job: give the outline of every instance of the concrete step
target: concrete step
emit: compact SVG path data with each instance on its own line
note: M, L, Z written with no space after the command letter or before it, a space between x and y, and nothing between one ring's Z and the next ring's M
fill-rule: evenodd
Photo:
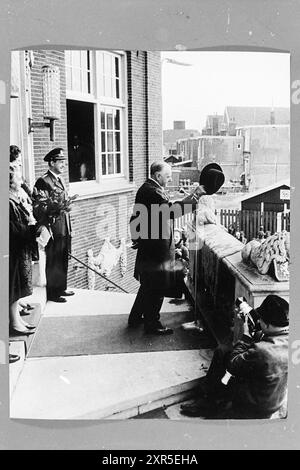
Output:
M15 354L20 356L20 360L16 362L9 364L9 387L10 399L11 399L15 390L18 381L24 366L25 358L25 344L23 340L14 341L9 343L9 354Z
M11 418L30 419L125 419L139 415L155 409L168 406L190 398L200 378L207 372L212 356L212 349L201 349L201 333L199 333L199 349L193 350L159 351L72 356L27 358L13 393L11 403ZM135 298L135 294L129 294L75 289L75 295L67 298L67 303L47 302L43 315L51 317L85 315L124 315L124 326L126 324L128 316ZM186 319L191 318L191 304L185 300L165 299L162 308L162 314L166 312L179 313L186 312Z
M187 399L200 378L205 374L212 356L212 350L191 350L189 351L166 351L124 354L108 354L93 356L76 356L27 359L11 403L11 417L23 419L126 419L145 412Z
M30 346L36 333L30 335L22 334L17 334L13 333L9 335L9 340L12 345L15 342L23 342L24 349L25 353L25 357L26 357L30 348ZM31 313L22 317L28 324L33 325L38 326L42 313L41 309L41 305L40 303L36 303L30 302L31 303L29 304L35 308L29 312ZM29 303L27 300L27 297L25 302Z

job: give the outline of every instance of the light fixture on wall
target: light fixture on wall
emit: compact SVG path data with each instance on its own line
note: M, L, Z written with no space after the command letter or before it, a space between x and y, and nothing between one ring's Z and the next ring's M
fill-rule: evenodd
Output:
M43 114L44 120L49 120L49 122L44 121L38 122L33 122L32 118L28 118L28 133L33 132L35 128L50 127L50 140L53 141L55 140L54 130L55 131L54 125L54 121L60 118L60 72L58 67L56 66L47 65L42 67L43 83Z

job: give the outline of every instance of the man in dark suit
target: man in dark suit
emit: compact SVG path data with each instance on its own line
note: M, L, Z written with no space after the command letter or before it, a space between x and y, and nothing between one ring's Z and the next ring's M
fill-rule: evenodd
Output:
M70 245L71 233L70 216L65 212L56 217L51 227L53 237L51 237L45 248L46 258L46 263L47 299L57 302L66 302L65 296L75 295L73 291L66 291L67 285L68 259L68 252ZM48 162L49 168L47 172L35 182L35 189L45 191L48 195L54 190L63 197L67 197L67 190L64 182L60 175L63 173L65 162L65 156L62 148L54 148L44 157L44 161Z
M134 276L141 284L128 319L128 327L135 327L144 322L145 333L161 335L173 334L173 330L162 325L160 321L160 311L164 297L180 297L182 293L183 281L183 274L175 270L175 248L173 236L173 218L182 214L195 210L199 197L206 192L203 187L199 186L189 195L179 202L171 203L164 189L171 180L171 167L165 163L156 162L151 165L150 176L139 189L136 195L134 210L130 222L131 235L133 242L133 247L137 248L137 253Z

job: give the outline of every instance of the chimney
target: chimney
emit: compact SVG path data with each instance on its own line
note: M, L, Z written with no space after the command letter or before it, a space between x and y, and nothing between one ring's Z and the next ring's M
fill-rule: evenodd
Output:
M173 124L174 130L185 130L185 121L173 121Z
M274 109L273 107L270 113L270 124L273 125L275 124L275 114Z

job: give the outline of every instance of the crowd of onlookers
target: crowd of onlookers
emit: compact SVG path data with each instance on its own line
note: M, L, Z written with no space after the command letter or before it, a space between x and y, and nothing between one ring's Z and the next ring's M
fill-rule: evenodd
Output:
M240 230L239 231L239 226L234 224L230 224L228 228L228 232L244 244L246 244L249 240L245 236L245 235L244 231ZM264 230L264 229L263 225L261 225L256 235L255 239L261 242L273 234L268 230Z

